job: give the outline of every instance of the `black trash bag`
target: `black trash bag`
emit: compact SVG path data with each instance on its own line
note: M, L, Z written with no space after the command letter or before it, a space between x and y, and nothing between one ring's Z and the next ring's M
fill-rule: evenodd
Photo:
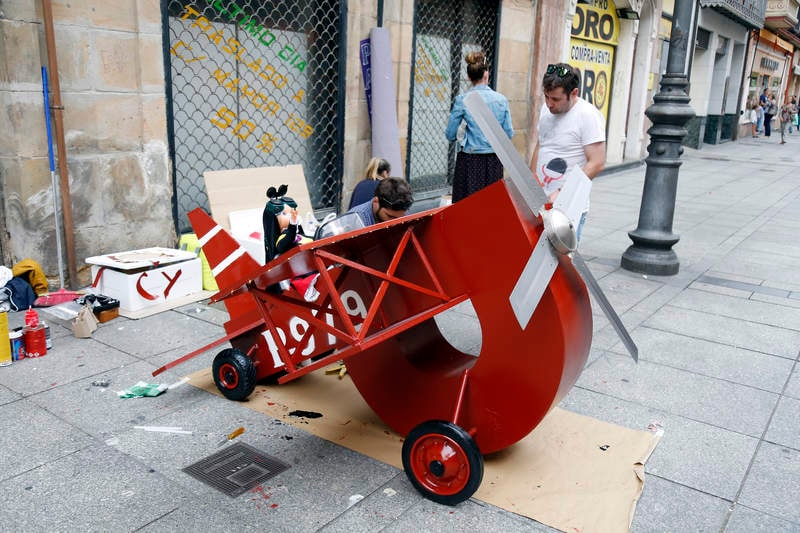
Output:
M73 300L75 302L81 305L89 304L95 314L106 310L117 308L120 306L119 300L100 294L86 294Z

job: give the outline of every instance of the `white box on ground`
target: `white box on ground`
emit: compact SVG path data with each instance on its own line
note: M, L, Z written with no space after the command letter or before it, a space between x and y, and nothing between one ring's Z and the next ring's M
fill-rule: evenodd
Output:
M202 287L202 268L200 259L192 252L166 248L149 248L145 249L109 254L87 258L85 263L92 265L92 291L120 300L120 311L136 311L201 291Z
M261 265L265 264L265 252L263 239L263 208L256 208L231 211L228 213L231 234L242 247ZM262 236L261 238L254 238L252 235L256 233Z

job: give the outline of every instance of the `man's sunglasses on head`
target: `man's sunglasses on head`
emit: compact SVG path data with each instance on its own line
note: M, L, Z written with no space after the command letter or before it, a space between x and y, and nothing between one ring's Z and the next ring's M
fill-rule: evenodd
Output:
M392 202L390 202L386 199L378 195L379 205L387 209L390 209L396 211L406 211L410 208L414 201L409 201L399 200Z
M565 77L572 72L570 68L563 66L554 64L550 64L547 68L547 74L551 74L555 73L561 78Z

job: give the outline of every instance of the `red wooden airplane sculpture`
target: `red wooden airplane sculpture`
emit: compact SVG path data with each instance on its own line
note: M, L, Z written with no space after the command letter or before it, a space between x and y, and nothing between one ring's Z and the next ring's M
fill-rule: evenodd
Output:
M635 357L635 347L575 249L576 207L588 193L581 173L571 180L552 209L544 209L544 195L501 130L479 98L467 100L470 110L494 145L511 177L448 207L439 208L302 245L261 266L232 237L199 208L188 214L220 288L211 301L224 301L230 316L224 337L154 371L154 375L226 342L232 345L217 354L212 366L214 381L223 395L236 401L248 397L258 380L269 378L284 383L341 360L366 403L394 430L405 437L402 454L404 468L412 484L431 500L452 505L469 498L479 486L484 472L482 455L506 448L526 436L569 391L586 363L592 336L592 314L584 278ZM459 352L442 336L433 318L438 314L470 299L480 322L483 343L478 357ZM278 283L311 272L319 272L317 300L309 302L293 289L279 290Z

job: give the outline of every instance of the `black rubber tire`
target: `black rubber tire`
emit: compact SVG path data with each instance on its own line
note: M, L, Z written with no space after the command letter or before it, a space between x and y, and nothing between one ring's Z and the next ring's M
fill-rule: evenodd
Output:
M256 382L256 370L253 361L242 352L236 349L226 349L217 354L213 362L212 369L214 381L218 389L226 398L236 401L243 401L253 392Z
M464 429L450 422L444 421L427 421L415 427L408 435L403 443L402 458L404 469L412 485L427 498L438 503L452 506L470 498L481 484L483 473L483 458L474 440ZM443 455L437 452L446 448L448 453ZM448 457L443 464L437 457L443 458Z

